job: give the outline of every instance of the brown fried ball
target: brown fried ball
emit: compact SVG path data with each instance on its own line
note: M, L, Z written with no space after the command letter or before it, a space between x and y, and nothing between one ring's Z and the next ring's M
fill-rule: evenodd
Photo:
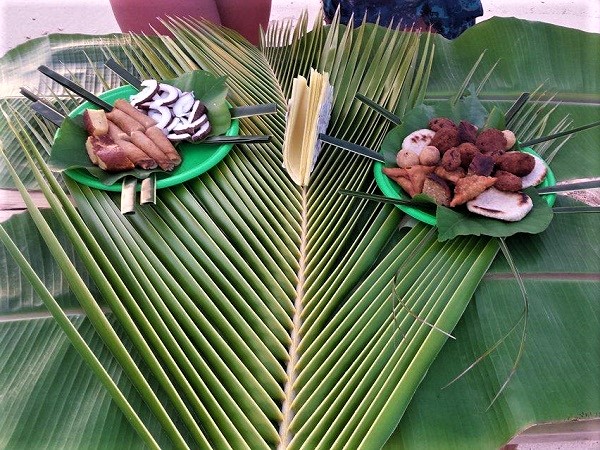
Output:
M461 167L461 156L460 151L457 147L453 147L446 151L443 155L441 159L441 166L445 169L449 171L453 171Z
M473 158L476 154L480 154L479 150L474 144L467 142L462 142L457 148L459 149L461 160L461 166L466 169L469 167Z
M498 190L512 192L519 192L522 188L522 182L521 178L509 172L501 170L495 172L496 182L494 185Z
M499 157L496 163L497 169L509 172L519 177L527 176L533 169L535 165L535 160L533 156L527 153L517 151L505 152L501 157Z
M449 127L450 128L457 128L456 124L451 120L452 119L441 117L437 117L439 118L434 118L430 120L428 124L428 128L434 131L438 131L443 128Z
M467 121L463 120L458 124L459 136L461 142L475 143L477 138L478 128L474 125Z
M477 137L475 144L483 154L492 154L500 152L504 152L506 147L507 142L505 137L501 130L490 128L481 132Z
M494 169L494 157L480 153L477 153L474 157L468 169L468 175L475 175L490 176Z
M456 147L460 144L460 141L457 128L445 127L437 131L433 137L429 145L435 146L440 151L441 155L451 148Z

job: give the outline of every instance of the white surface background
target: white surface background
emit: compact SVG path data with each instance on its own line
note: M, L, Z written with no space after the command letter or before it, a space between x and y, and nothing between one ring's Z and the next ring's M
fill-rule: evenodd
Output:
M108 0L0 0L0 56L23 41L53 33L78 33L103 34L120 31L114 17ZM600 33L600 0L543 0L526 1L520 0L482 0L485 15L478 20L485 20L493 16L515 17L551 23L592 32ZM297 17L304 9L308 10L311 21L321 6L321 0L273 0L271 20Z

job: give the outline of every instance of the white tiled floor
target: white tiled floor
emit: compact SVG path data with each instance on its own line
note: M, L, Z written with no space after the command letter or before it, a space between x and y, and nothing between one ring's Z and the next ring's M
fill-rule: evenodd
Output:
M119 31L108 0L32 0L26 2L22 0L0 0L0 56L16 45L29 39L52 33L79 33L102 34ZM482 0L485 15L479 20L485 20L493 16L511 16L557 24L592 32L600 33L600 0L575 0L571 1L557 0ZM297 17L302 10L308 10L311 21L321 6L321 0L273 0L271 20Z

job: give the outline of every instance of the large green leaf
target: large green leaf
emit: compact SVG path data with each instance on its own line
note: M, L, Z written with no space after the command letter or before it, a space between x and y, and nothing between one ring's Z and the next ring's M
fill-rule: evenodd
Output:
M3 309L0 331L8 342L1 383L0 409L19 411L11 416L0 413L5 448L113 446L114 442L142 445L124 420L144 424L160 445L223 446L262 448L280 444L287 447L382 446L399 423L388 445L497 447L524 426L536 420L564 419L597 412L598 358L586 358L598 329L598 273L594 217L557 217L547 231L532 238L514 237L508 243L526 282L531 306L527 349L516 377L489 412L483 412L506 376L517 347L514 340L446 390L438 390L514 324L522 307L516 282L500 256L480 284L498 248L490 238L462 237L440 244L423 224L408 230L398 228L402 216L397 209L335 194L340 189L374 191L371 162L326 146L308 189L297 189L280 168L285 99L294 76L307 73L310 67L330 71L337 93L329 133L377 149L390 124L352 97L358 91L400 114L420 99L430 102L454 94L485 46L484 67L514 52L530 64L515 67L500 63L480 94L490 105L505 109L523 89L532 89L550 78L549 91L578 102L562 102L542 130L534 127L545 115L520 127L534 135L547 131L569 112L577 123L587 123L598 112L597 75L584 82L576 73L600 74L595 60L583 60L580 68L567 61L571 46L597 47L599 36L513 20L494 20L473 28L456 42L435 38L436 52L428 94L423 90L430 70L428 38L369 26L354 30L319 26L306 36L277 24L266 37L270 46L261 51L209 24L192 22L174 27L175 39L159 42L123 36L118 56L146 75L168 79L200 67L227 76L233 105L276 101L280 106L279 114L242 120L241 133L273 133L271 144L237 146L220 165L193 181L160 191L156 207L140 207L134 216L120 215L117 196L66 182L78 208L76 212L53 179L38 181L54 207L52 234L33 210L35 225L20 216L3 226L23 249L42 232L47 249L22 250L45 284L61 272L74 293L56 297L66 309L79 301L88 318L73 320L88 345L76 346L88 362L94 353L118 387L109 391L117 401L123 393L135 415L114 414L115 405L96 382L91 403L88 389L94 379L48 320L18 316L19 307ZM17 61L29 60L41 65L58 55L83 74L92 72L82 47L99 63L94 71L110 81L100 62L106 56L84 37L51 37L9 53L2 61L4 86L13 87L18 79ZM9 156L1 175L7 179L13 165L26 181L40 174L21 154L39 158L35 148L48 148L48 133L39 132L23 104L15 108L5 103L2 110L12 119L2 124L3 152ZM551 163L558 178L594 175L595 130L574 136ZM60 412L32 423L31 411L56 405ZM78 368L71 385L55 376L66 365ZM475 298L454 333L458 341L442 346L451 332L475 292ZM574 144L585 167L577 171L572 157L562 157ZM566 401L533 402L547 388ZM22 282L12 297L36 295ZM108 321L96 313L96 298L110 314ZM502 38L527 37L512 49ZM69 259L85 268L82 279L70 266ZM3 264L16 279L9 257L3 253ZM78 256L59 250L65 239ZM38 355L45 355L49 370L41 370ZM17 384L19 373L38 373ZM50 403L43 393L50 391L58 396ZM115 57L113 40L104 51ZM58 292L68 292L67 283L60 281ZM47 433L26 433L43 425ZM570 367L586 366L573 377ZM89 334L91 325L104 340ZM533 70L538 59L545 72ZM34 343L20 336L39 336ZM566 306L565 297L579 308Z

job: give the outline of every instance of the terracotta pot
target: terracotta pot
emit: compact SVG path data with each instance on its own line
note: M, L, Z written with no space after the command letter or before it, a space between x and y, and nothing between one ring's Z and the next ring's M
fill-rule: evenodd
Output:
M222 24L226 27L237 31L254 45L258 44L260 34L259 30L261 26L265 31L269 21L271 10L271 0L216 0L217 5Z
M202 17L216 24L221 24L221 21L215 0L109 0L117 22L122 32L128 32L154 34L152 27L156 29L159 34L170 34L166 28L160 22L156 17L165 18L168 16L189 17L199 18Z

